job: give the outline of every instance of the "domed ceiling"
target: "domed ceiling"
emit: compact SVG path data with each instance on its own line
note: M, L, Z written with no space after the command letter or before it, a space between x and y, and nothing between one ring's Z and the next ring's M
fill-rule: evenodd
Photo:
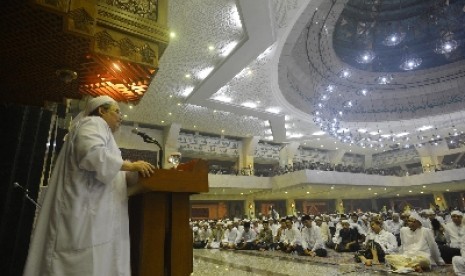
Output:
M465 96L461 87L465 84L464 37L465 1L382 0L350 0L346 1L319 1L317 6L309 5L295 24L282 52L291 54L281 56L279 66L279 86L286 100L299 110L311 116L313 121L321 130L342 142L377 148L418 147L441 140L446 136L458 136L458 125L462 125Z

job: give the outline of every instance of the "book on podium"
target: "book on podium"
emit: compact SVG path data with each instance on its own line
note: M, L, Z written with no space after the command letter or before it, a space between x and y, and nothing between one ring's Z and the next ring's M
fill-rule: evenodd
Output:
M206 160L196 159L187 163L179 164L176 169L158 169L149 177L140 179L139 183L143 192L130 198L129 205L130 232L131 238L131 259L132 275L139 276L174 275L186 276L191 274L193 269L192 236L192 231L189 225L190 211L189 197L191 194L208 192L208 166Z

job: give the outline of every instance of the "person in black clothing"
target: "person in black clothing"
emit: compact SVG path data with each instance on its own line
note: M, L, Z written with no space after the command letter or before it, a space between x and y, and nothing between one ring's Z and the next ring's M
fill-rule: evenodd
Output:
M341 223L343 228L339 230L339 233L337 233L336 240L337 240L336 244L335 249L338 252L355 252L359 250L360 246L358 242L358 232L356 228L352 228L351 229L350 224L347 220L343 220Z

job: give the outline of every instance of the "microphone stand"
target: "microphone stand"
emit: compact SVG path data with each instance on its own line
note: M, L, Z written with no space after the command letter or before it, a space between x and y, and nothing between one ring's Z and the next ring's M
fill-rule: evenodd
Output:
M14 182L13 184L16 188L20 188L23 192L25 197L31 202L38 208L41 209L41 205L36 201L30 197L28 193L29 193L28 189L25 188L21 186L18 182Z
M163 168L163 163L164 153L162 147L159 142L152 138L146 135L143 136L143 141L147 143L151 143L156 145L159 149L158 154L158 168L161 169Z

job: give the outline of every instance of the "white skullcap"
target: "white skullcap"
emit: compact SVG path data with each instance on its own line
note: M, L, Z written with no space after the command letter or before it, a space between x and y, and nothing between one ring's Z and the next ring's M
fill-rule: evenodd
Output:
M348 220L342 220L341 223L345 223L350 224Z
M85 108L83 116L87 116L99 107L105 104L113 104L117 103L114 99L108 96L104 95L105 96L99 96L92 99L88 102Z
M452 215L462 216L463 218L463 213L457 210L455 210L451 212L451 216Z
M200 228L196 226L194 227L193 228L193 232L197 232L199 229Z
M322 218L318 216L317 217L316 215L315 220L322 220Z
M414 219L419 222L422 223L422 219L423 220L419 215L417 212L411 212L409 218L410 220L410 218Z
M110 97L105 95L106 96L99 96L92 99L87 102L86 106L83 111L82 111L71 121L69 129L70 131L74 129L80 120L87 116L99 107L106 104L115 104L117 103L114 99Z

